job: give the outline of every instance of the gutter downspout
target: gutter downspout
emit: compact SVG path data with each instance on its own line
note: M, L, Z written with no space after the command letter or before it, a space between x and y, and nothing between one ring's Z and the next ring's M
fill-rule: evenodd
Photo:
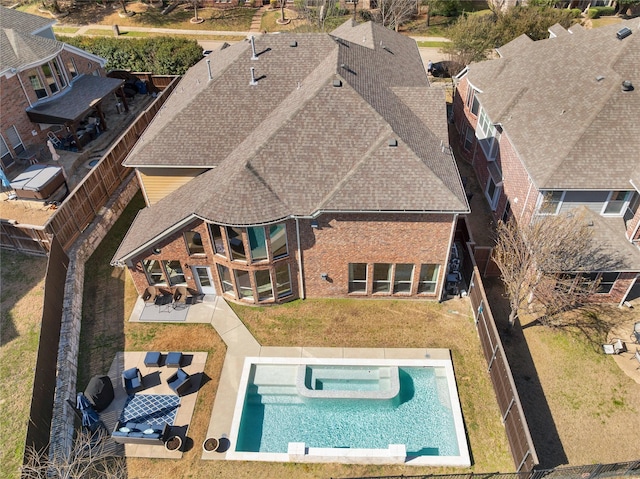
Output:
M520 219L522 219L526 211L527 206L533 184L533 182L529 176L529 186L528 190L520 217Z
M452 245L453 245L456 227L457 225L458 215L456 212L453 216L452 227L446 258L444 269L443 281L441 287L440 300L438 301L442 302L444 298L446 291L446 279L448 272L448 266L450 261Z
M300 299L305 299L304 286L303 274L302 257L300 238L299 219L295 217L296 225L296 233L297 237L298 255L297 253L298 259L299 277L298 279L299 283L300 295L299 293Z

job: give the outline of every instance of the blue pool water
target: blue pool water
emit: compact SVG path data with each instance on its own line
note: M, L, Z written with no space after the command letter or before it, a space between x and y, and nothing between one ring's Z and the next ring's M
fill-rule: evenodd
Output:
M447 380L444 374L437 374L438 367L399 367L400 391L394 399L339 399L304 397L298 395L287 371L288 366L270 365L266 368L283 368L283 380L279 382L271 380L267 385L251 380L247 388L235 451L243 452L287 453L288 442L304 442L307 447L330 448L378 448L385 449L391 444L405 444L408 456L457 456L459 451ZM348 385L336 386L351 390L358 382L353 382ZM253 373L251 378L255 379L258 375ZM260 364L251 368L261 368ZM366 389L370 386L361 384Z

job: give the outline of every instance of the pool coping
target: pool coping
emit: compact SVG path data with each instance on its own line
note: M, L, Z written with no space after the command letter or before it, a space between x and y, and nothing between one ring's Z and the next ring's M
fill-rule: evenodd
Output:
M259 356L248 356L243 358L242 369L235 392L235 405L228 433L222 436L229 441L229 446L223 454L217 454L219 459L236 460L251 460L273 462L337 462L359 464L403 464L417 466L450 466L469 467L471 462L450 351L446 349L390 348L377 349L371 348L274 348L262 347ZM390 444L387 449L354 449L307 448L301 443L289 443L289 453L271 453L235 452L235 443L238 433L249 373L252 364L295 364L397 366L428 366L443 367L446 374L453 417L460 454L456 456L429 456L405 457L404 445ZM213 458L210 453L204 453L203 459ZM239 366L237 360L235 366Z

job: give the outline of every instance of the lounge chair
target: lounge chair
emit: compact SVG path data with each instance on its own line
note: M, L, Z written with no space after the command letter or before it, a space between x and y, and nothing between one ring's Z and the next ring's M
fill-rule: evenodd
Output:
M627 351L626 344L620 340L622 339L618 339L613 342L614 343L601 345L605 354L619 354Z
M167 383L170 388L179 396L181 396L189 390L191 386L191 382L192 376L191 376L183 370L180 367L174 374L167 379Z
M186 307L189 294L187 288L183 286L178 286L175 291L173 297L173 309L182 309Z
M638 363L638 367L635 369L640 369L640 351L637 347L635 352L634 357Z
M142 296L143 302L153 304L158 294L158 293L157 289L153 286L148 286L145 290Z
M139 391L143 389L143 383L142 376L140 370L136 367L123 371L122 376L123 386L127 394L134 394Z

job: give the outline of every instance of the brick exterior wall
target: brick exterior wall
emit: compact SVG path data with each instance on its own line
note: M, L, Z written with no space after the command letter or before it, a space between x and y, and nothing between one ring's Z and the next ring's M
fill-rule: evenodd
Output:
M143 269L142 261L146 259L150 260L169 261L176 260L180 261L188 288L197 292L198 288L191 266L209 266L217 294L222 295L223 288L217 269L218 264L224 265L231 270L248 271L252 273L258 270L267 270L271 272L272 283L275 283L275 270L277 266L289 263L292 294L280 300L285 301L299 297L296 235L295 222L292 220L285 222L287 233L288 255L270 262L266 261L253 262L232 261L228 257L214 253L212 241L207 224L201 220L197 220L155 245L147 252L133 259L129 270L138 293L142 294L149 284L147 276ZM183 234L188 231L195 231L200 233L204 249L204 254L190 255ZM175 292L175 287L167 286L159 286L160 291L167 293ZM256 289L254 274L249 274L252 287ZM235 290L238 290L235 277L232 272L231 280ZM246 235L244 240L245 252L250 250ZM160 249L160 254L154 254L151 250L156 247ZM261 304L276 302L273 300L261 302ZM228 294L224 298L233 299ZM221 234L225 235L224 227Z
M300 222L305 289L308 297L341 297L350 296L348 290L349 263L368 263L367 297L378 296L372 292L373 263L400 263L415 264L412 291L412 296L416 295L418 277L421 264L440 264L437 292L429 297L436 297L441 288L452 230L453 215L417 214L366 214L359 215L337 214L324 214L317 219L319 228L311 228L309 220ZM323 273L328 273L328 280L320 278ZM406 297L406 294L399 294L394 297ZM353 296L363 297L362 293Z
M422 215L416 214L376 215L322 215L318 220L319 228L312 228L310 220L299 220L300 238L303 267L303 280L306 297L350 297L348 290L349 263L368 263L368 292L372 291L373 263L402 263L415 264L412 294L397 294L393 297L407 297L434 298L438 297L446 270L445 265L452 232L453 215ZM180 260L188 289L197 290L197 284L190 267L196 265L210 267L217 294L222 294L223 289L216 265L221 264L232 270L248 271L269 270L275 285L275 268L283 264L289 264L292 294L283 298L261 301L260 304L288 301L300 297L296 220L286 220L288 251L288 256L271 261L247 262L231 260L225 256L214 253L211 237L206 224L199 219L147 250L146 253L132 259L129 270L138 293L142 294L149 284L147 276L143 269L142 260ZM438 286L433 294L416 294L421 264L440 264ZM205 254L189 255L184 237L185 231L197 231L201 236ZM166 294L175 291L175 287L159 286ZM367 293L353 296L388 296L392 295ZM250 274L251 287L257 291L254 275ZM235 276L231 273L231 281L238 292ZM245 251L249 251L248 239L244 235ZM161 250L157 255L151 251L155 246ZM327 280L320 278L323 273L329 274ZM229 300L238 299L225 295Z
M495 161L502 171L503 184L499 200L493 213L495 220L502 219L508 199L514 217L520 224L528 224L533 217L540 190L536 188L508 137L508 132L502 132L499 143L499 152ZM471 128L475 131L477 123L477 118L465 104L470 86L466 77L463 77L456 87L454 98L454 124L460 135L461 146L464 146L464 135L467 128ZM462 147L463 159L471 163L484 193L489 176L488 163L484 152L475 138L471 150L467 152ZM635 279L636 273L621 273L610 293L593 295L593 302L600 302L616 303L621 301L629 287ZM640 208L634 217L627 225L627 236L633 235L633 229L640 219Z
M30 83L28 73L32 70L31 68L8 77L4 76L0 77L0 86L2 109L2 114L0 118L0 132L14 158L16 156L7 137L6 132L11 126L15 126L25 147L46 147L47 135L50 128L42 129L39 124L31 122L26 113L26 109L32 104L36 103L38 99ZM97 69L102 77L106 75L98 62L90 61L85 57L64 50L59 54L60 64L67 74L67 78L71 78L66 63L69 58L73 57L79 74L93 74ZM52 98L63 93L65 89L52 96L46 81L41 80L49 95L47 98ZM12 169L17 165L14 163L8 170ZM40 71L39 67L34 67Z

